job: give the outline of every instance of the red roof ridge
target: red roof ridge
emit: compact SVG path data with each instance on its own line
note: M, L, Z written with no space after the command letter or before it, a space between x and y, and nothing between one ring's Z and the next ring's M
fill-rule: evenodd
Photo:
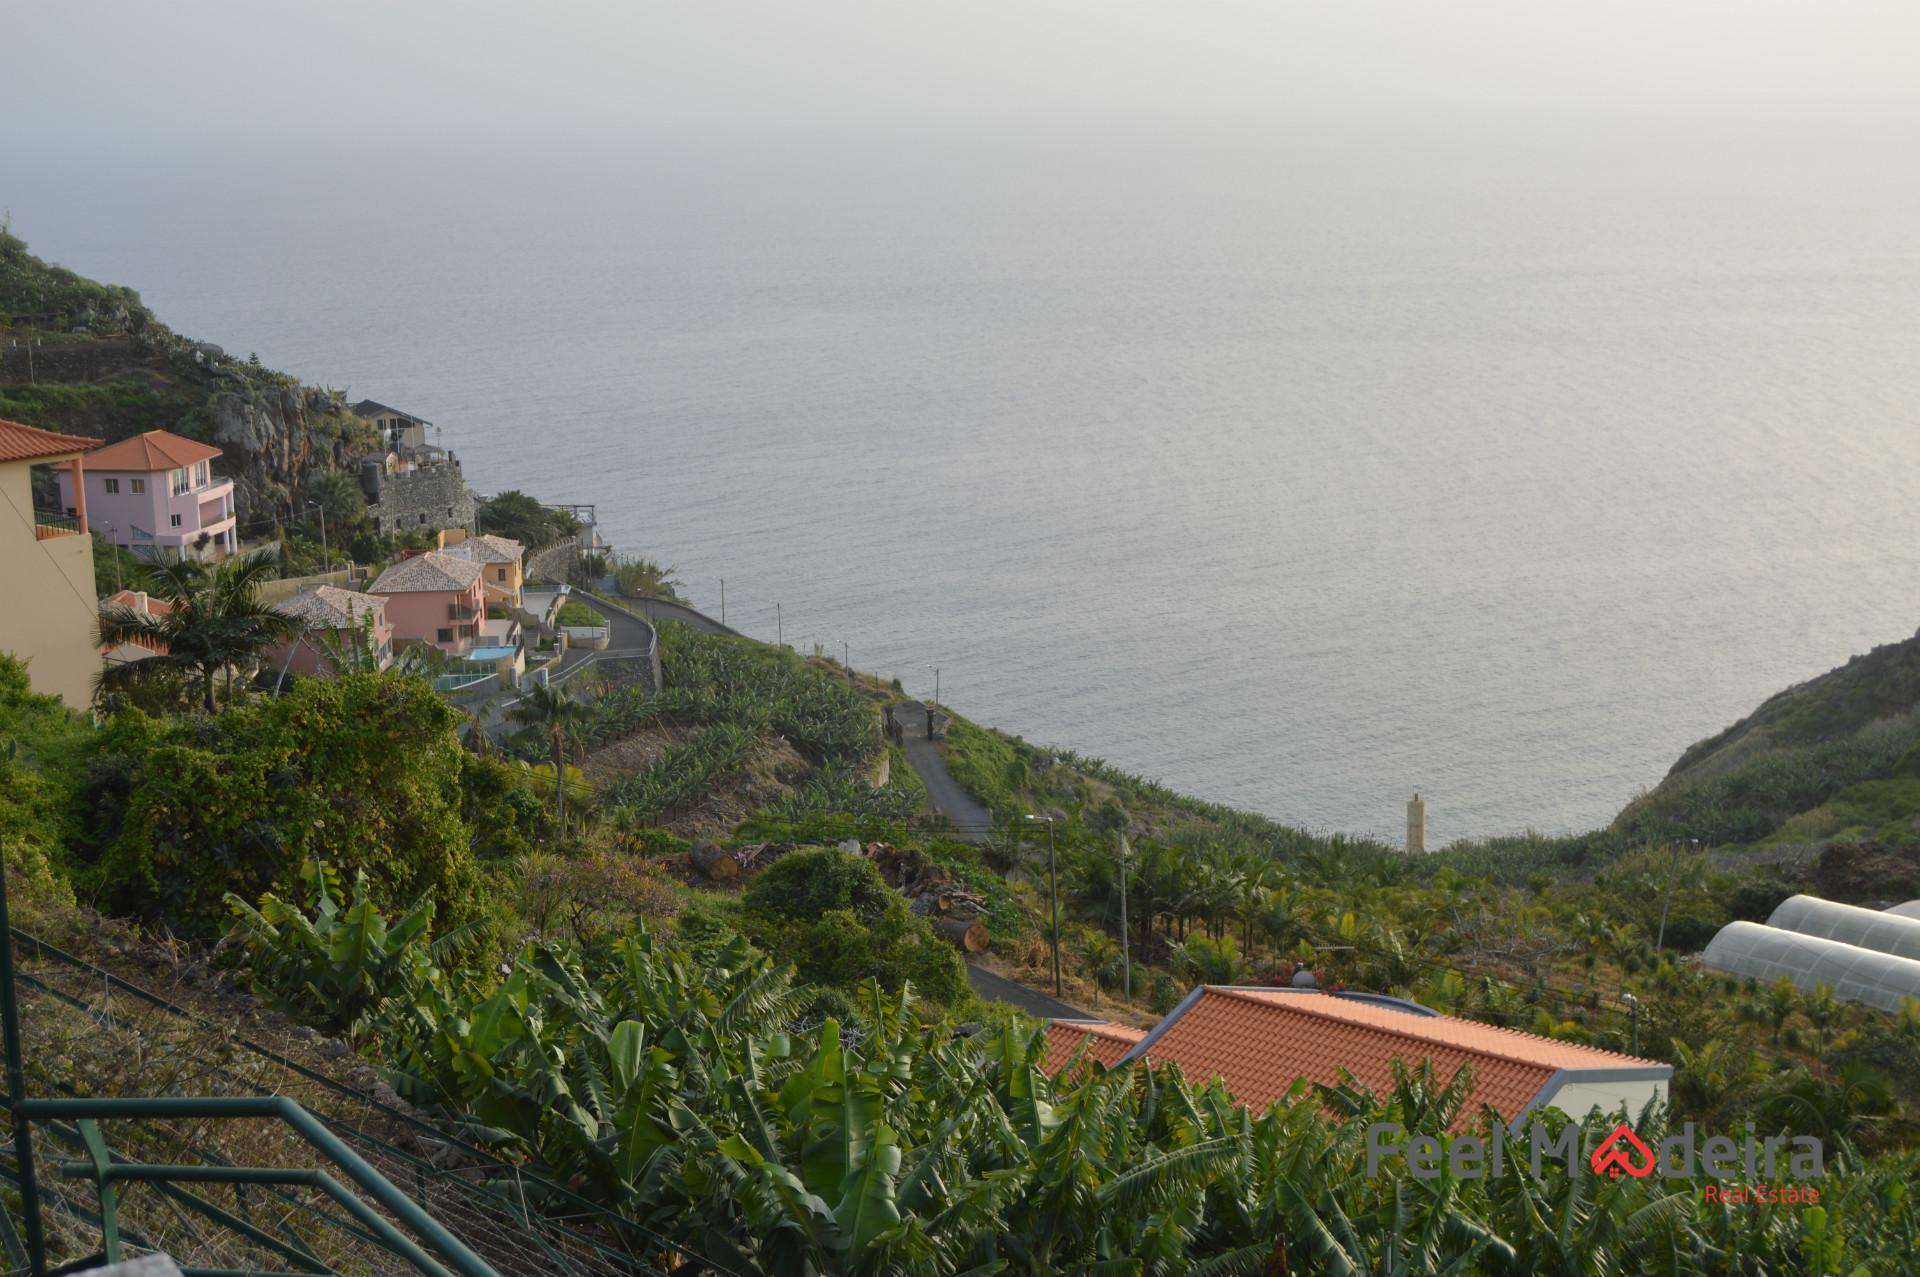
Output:
M106 447L90 460L95 470L151 472L175 469L223 456L221 449L158 428L134 435Z
M1134 1044L1144 1039L1148 1031L1104 1020L1053 1018L1048 1021L1049 1026L1056 1026L1084 1031L1090 1034L1129 1044Z
M1597 1047L1550 1038L1517 1029L1437 1013L1427 1016L1341 997L1322 991L1253 986L1205 985L1205 990L1280 1009L1293 1009L1309 1014L1329 1014L1348 1023L1438 1042L1463 1051L1517 1063L1562 1068L1578 1068L1583 1066L1547 1060L1539 1046L1553 1047L1553 1053L1597 1056L1635 1066L1665 1067L1661 1061L1632 1056ZM1475 1041L1484 1033L1515 1040L1512 1050L1503 1050ZM1325 1000L1313 1008L1287 1008L1287 999L1313 997ZM1463 1026L1469 1033L1421 1033L1421 1026ZM1382 1021L1367 1013L1374 1012L1406 1018L1408 1027ZM1599 1061L1588 1067L1602 1067Z

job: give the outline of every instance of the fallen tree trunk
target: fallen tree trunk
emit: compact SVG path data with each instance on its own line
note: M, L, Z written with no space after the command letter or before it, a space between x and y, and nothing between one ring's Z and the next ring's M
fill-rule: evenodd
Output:
M964 952L969 954L983 952L990 946L990 934L983 919L977 917L970 920L955 918L938 917L929 920L935 932Z

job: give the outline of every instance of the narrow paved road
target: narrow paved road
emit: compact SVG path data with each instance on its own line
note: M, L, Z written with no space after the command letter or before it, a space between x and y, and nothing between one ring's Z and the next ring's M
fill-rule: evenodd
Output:
M738 631L684 604L653 598L622 598L617 605L656 621L675 621L680 622L699 632L714 633L743 637Z
M967 975L974 990L983 999L1009 1004L1037 1018L1080 1019L1096 1018L1063 1002L1014 982L970 962Z
M929 807L950 821L959 837L971 843L986 842L993 824L992 813L954 780L935 742L926 738L926 706L917 700L895 704L895 716L904 726L904 748L910 763L926 788Z

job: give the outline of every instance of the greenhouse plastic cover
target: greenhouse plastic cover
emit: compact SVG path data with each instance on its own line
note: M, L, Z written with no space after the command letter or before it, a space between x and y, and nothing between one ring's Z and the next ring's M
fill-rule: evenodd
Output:
M1795 895L1780 904L1769 919L1767 926L1823 938L1920 961L1920 920L1889 912L1858 907L1804 895Z
M1711 940L1701 958L1705 966L1769 985L1784 976L1797 988L1810 993L1818 984L1830 987L1839 999L1897 1012L1904 998L1920 998L1920 961L1755 923L1740 921L1728 924Z
M1920 919L1920 899L1893 906L1886 911L1891 915Z

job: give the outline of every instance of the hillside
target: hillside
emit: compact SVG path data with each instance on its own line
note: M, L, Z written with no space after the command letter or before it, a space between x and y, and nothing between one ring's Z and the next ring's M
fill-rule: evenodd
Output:
M1784 690L1723 731L1688 748L1660 784L1628 806L1615 821L1613 830L1637 839L1694 838L1711 845L1749 845L1765 842L1811 845L1843 839L1903 845L1920 843L1920 634L1903 641L1880 646L1823 675Z
M340 466L371 443L370 428L348 410L339 392L321 389L175 333L157 319L132 289L97 282L31 255L23 241L0 227L0 418L113 440L160 427L225 449L219 469L235 479L237 501L243 516L270 520L304 504L318 475Z

